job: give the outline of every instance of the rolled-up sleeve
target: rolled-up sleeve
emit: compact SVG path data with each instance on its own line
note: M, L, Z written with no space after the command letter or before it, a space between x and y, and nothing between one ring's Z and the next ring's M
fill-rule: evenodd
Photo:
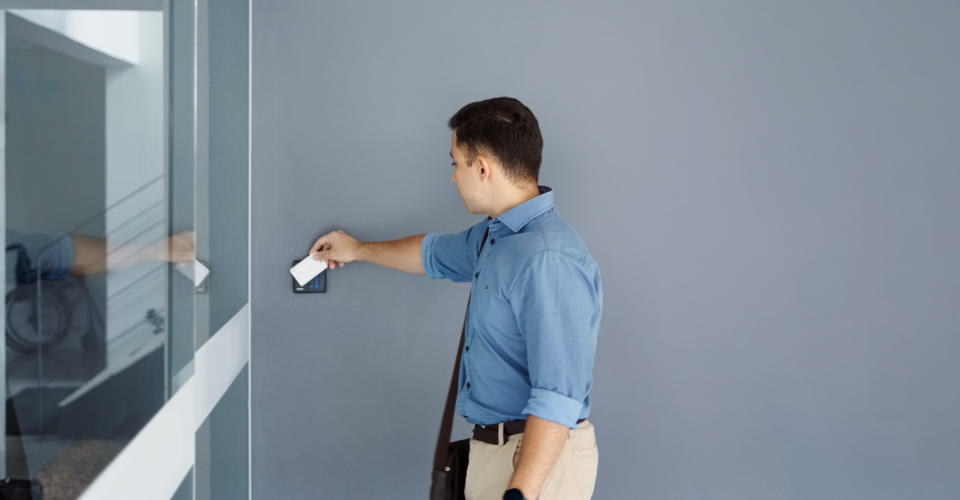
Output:
M592 386L592 375L602 303L600 280L596 265L592 261L584 262L557 251L546 251L530 258L522 267L508 293L512 307L524 338L531 390L530 397L522 413L535 416L574 428Z
M72 267L74 254L74 246L72 236L66 233L59 233L53 237L53 242L41 253L39 266L41 266L41 279L50 280L62 280L68 275Z
M37 279L37 274L41 280L62 280L67 276L72 266L74 254L74 247L72 237L68 234L63 232L50 235L39 233L24 233L8 230L6 234L8 247L13 251L18 252L23 251L26 258L22 265L19 261L16 268L17 284L23 284L30 283Z
M486 226L485 220L459 233L429 233L424 237L421 247L421 256L424 270L427 276L434 279L445 278L457 282L471 282L477 259L481 237Z

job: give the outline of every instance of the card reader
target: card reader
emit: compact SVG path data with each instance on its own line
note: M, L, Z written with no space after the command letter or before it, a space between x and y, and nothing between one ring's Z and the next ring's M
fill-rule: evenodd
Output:
M298 281L296 277L292 278L293 293L326 293L327 271L324 264L324 270L306 282L301 285ZM293 265L295 266L307 259L313 260L311 255L306 258L306 259L293 261ZM317 261L318 263L323 261Z

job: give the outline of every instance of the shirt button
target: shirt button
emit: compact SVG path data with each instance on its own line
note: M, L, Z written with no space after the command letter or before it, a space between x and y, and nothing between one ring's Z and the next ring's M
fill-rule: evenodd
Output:
M466 351L469 351L469 348L471 347L467 346L465 348Z
M495 239L491 239L491 245L494 245L495 243Z
M468 383L466 383L466 387L468 390L471 386L471 385L468 381Z
M478 278L479 276L479 272L476 272L475 274L475 278Z

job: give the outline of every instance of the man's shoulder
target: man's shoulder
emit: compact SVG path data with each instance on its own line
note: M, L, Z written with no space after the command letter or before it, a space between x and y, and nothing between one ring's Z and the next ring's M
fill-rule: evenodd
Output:
M579 234L553 211L552 215L539 217L531 221L519 232L512 235L506 243L508 247L509 263L505 263L505 267L512 276L521 272L528 266L544 259L553 259L557 262L562 262L579 267L583 266L587 268L595 267L595 263Z
M514 235L516 250L516 256L521 260L526 260L539 255L550 254L558 254L579 262L591 259L589 253L584 242L577 232L553 210L542 216L530 221L522 230Z

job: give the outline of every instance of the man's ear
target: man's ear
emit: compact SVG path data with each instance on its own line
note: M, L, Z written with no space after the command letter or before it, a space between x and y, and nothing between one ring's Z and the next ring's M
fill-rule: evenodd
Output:
M487 180L492 172L492 167L491 163L489 159L486 155L482 154L478 154L476 158L478 170L478 174L482 180Z

